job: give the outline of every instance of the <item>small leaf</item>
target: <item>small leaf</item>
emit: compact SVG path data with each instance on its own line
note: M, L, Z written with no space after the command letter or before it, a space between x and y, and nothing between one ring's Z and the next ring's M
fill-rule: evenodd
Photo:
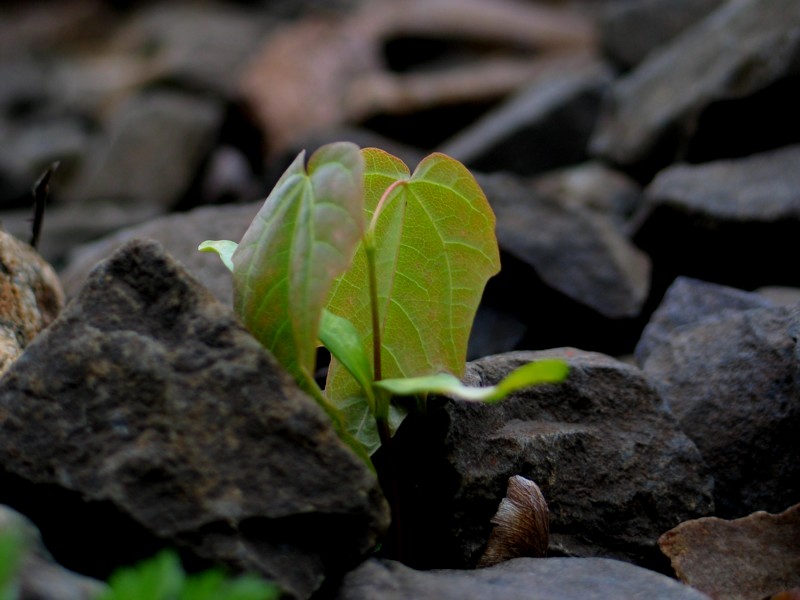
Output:
M431 393L450 395L465 400L492 403L500 400L517 390L543 383L557 383L564 380L568 373L568 364L558 359L547 359L527 364L514 370L495 386L481 387L471 387L463 385L459 379L449 374L440 374L411 378L388 379L376 382L375 386L385 389L396 395L403 396Z
M360 385L373 415L375 411L375 402L372 387L373 374L371 365L358 332L351 322L328 311L323 309L320 323L319 336L321 342L331 353L349 372Z
M238 243L227 240L207 240L200 244L198 248L199 252L213 252L217 254L227 268L233 272L234 266L232 256L238 246Z
M362 396L355 395L336 404L344 417L348 433L363 446L367 459L382 445L374 417L366 408L369 400ZM389 408L388 422L392 431L396 431L407 414L407 410L392 404Z

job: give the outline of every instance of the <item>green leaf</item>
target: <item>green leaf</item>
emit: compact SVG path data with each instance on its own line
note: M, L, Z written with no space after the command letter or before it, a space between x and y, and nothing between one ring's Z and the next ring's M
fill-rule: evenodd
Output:
M321 313L333 281L349 267L354 252L363 234L363 160L357 146L348 142L325 145L311 156L306 170L304 166L304 153L300 154L282 176L258 213L232 256L234 267L234 308L247 327L262 344L269 349L305 389L312 388Z
M122 568L114 572L109 579L109 590L99 596L99 600L139 600L143 598L154 600L171 600L177 597L184 585L185 575L179 559L176 553L170 550L164 550L155 556L132 567Z
M230 271L234 271L234 266L232 258L233 254L238 246L236 242L225 240L207 240L200 244L198 248L199 252L212 252L217 253L222 262Z
M370 407L370 412L374 414L374 395L372 389L373 376L372 367L366 352L361 342L361 338L355 326L348 320L323 309L319 332L320 341L331 353L349 372L358 383Z
M370 220L384 192L397 181L405 182L395 188L377 219L374 237L379 319L381 335L382 378L414 377L445 372L460 376L463 372L470 329L487 280L500 270L499 255L495 233L495 218L487 200L474 178L462 164L441 154L433 154L422 161L412 176L402 161L380 150L366 148L362 153L364 157L365 213ZM356 251L351 269L338 280L331 293L328 308L332 313L348 317L358 331L365 351L372 363L372 331L366 250L363 242ZM361 396L358 382L338 360L332 360L325 393L332 402L339 403ZM365 401L363 411L369 411Z
M450 374L440 374L411 378L383 380L374 384L398 396L409 396L418 394L433 393L449 395L465 400L493 403L499 401L515 391L538 384L562 382L566 377L569 369L566 362L556 359L547 359L526 364L514 370L496 385L478 388L463 385L459 379Z

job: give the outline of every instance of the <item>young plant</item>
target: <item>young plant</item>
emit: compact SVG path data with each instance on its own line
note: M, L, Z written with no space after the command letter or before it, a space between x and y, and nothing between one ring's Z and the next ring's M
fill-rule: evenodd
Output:
M280 588L253 575L242 575L231 578L218 568L191 575L186 574L176 553L171 550L164 550L155 556L132 567L126 567L116 570L109 579L109 588L96 599L98 600L277 600L281 595Z
M329 414L340 435L369 463L369 456L382 444L387 444L405 414L392 398L412 395L422 410L428 393L444 393L470 400L493 402L520 388L564 379L568 368L562 360L545 360L522 366L492 388L470 388L461 384L472 323L486 283L500 268L494 213L475 179L461 163L436 152L422 161L412 175L401 160L374 147L361 150L349 142L325 145L312 155L306 168L302 152L283 174L239 244L229 241L205 241L199 250L216 252L233 274L235 311L254 336L262 342ZM316 350L320 341L333 355L324 392L314 381Z

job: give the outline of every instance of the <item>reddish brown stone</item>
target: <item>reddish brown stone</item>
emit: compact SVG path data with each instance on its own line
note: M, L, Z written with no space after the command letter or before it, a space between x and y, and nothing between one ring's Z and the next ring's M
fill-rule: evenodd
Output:
M659 543L662 552L668 556L679 579L715 598L730 600L758 600L775 594L779 599L794 598L792 589L800 585L800 503L779 514L771 514L760 511L743 518L730 521L714 517L708 517L685 522L661 536Z

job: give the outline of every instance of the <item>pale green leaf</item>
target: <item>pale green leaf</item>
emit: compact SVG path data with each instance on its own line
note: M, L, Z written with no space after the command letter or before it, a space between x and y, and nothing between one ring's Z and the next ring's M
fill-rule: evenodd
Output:
M349 372L360 385L365 398L368 402L370 414L374 414L374 396L372 390L373 375L370 361L362 344L360 335L351 322L328 311L323 308L319 332L320 341L331 353Z
M397 180L406 182L393 191L390 201L378 217L375 235L379 316L382 340L382 378L414 377L445 372L460 376L463 372L470 329L487 280L500 269L499 254L495 234L495 217L483 193L474 178L462 164L441 154L434 154L423 160L412 175L399 159L377 149L366 149L362 151L365 162L365 217L370 220L383 193ZM372 332L366 252L363 243L356 252L352 268L338 280L331 294L327 309L334 313L347 316L358 330L368 357L372 360ZM330 368L326 392L334 404L359 395L359 384L338 361L333 360Z
M232 256L234 267L234 308L250 331L305 388L312 387L319 325L322 310L333 281L347 269L363 232L363 159L356 145L348 143L336 143L324 146L314 153L305 168L303 152L299 155L282 176L258 213Z
M212 252L217 254L223 263L230 271L234 271L234 266L232 258L233 254L238 246L236 242L225 240L207 240L200 244L198 248L199 252Z
M502 399L515 391L535 385L546 383L557 383L563 381L568 373L568 366L566 362L556 359L546 359L526 364L514 370L495 386L473 387L463 385L459 379L452 375L444 373L412 378L389 379L376 382L375 385L399 396L407 396L431 393L449 395L465 400L493 403Z

